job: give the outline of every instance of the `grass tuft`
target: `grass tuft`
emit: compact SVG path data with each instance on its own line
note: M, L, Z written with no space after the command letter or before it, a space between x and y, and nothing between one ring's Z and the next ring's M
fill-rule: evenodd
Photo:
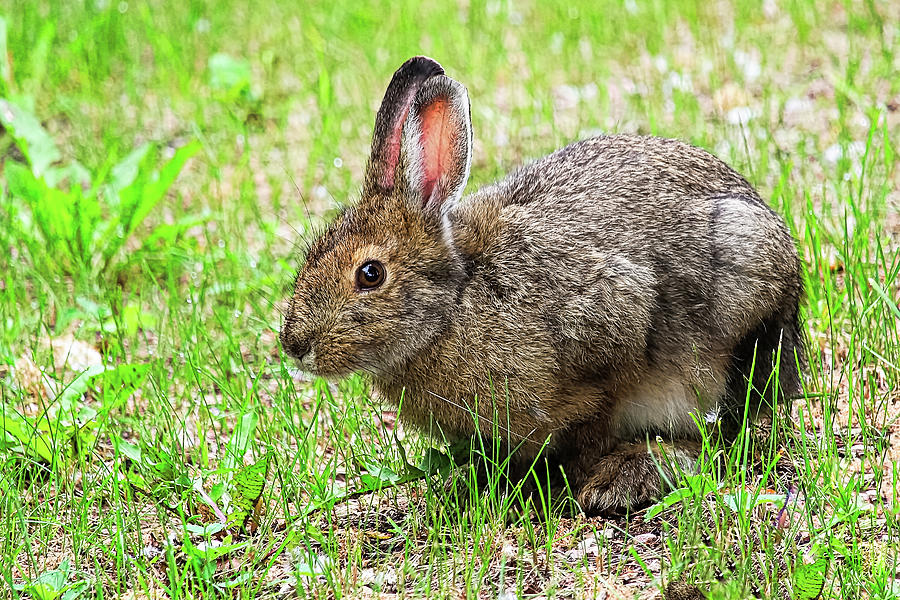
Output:
M897 598L900 481L900 169L899 3L883 0L829 0L546 3L532 2L382 3L180 2L1 1L0 16L0 573L3 597L40 599L246 597L633 598L698 586L717 598L794 598L820 575L825 598ZM804 394L762 426L747 424L737 444L724 449L707 436L703 463L654 508L617 517L585 519L549 490L538 460L528 499L496 469L480 469L398 425L396 413L379 407L358 375L336 384L302 379L278 347L282 310L304 247L330 216L357 197L379 98L396 65L419 53L433 56L470 89L475 136L473 187L578 138L605 132L649 133L680 138L710 150L745 174L789 224L805 263L804 321L810 343ZM477 448L487 462L503 463L490 446Z

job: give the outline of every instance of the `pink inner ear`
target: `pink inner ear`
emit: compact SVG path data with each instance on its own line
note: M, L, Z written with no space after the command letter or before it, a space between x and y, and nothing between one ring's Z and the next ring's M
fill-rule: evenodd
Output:
M452 130L448 127L450 115L448 98L444 97L439 97L420 111L421 139L423 154L423 177L422 184L423 202L427 204L441 176L446 170L453 160L452 143Z

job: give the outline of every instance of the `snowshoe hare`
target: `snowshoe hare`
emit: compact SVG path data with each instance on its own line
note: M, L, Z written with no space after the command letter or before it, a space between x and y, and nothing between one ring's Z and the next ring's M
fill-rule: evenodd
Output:
M666 138L606 135L575 143L515 171L503 180L463 197L470 169L473 139L467 91L430 58L413 57L394 73L376 117L371 153L359 202L344 211L311 246L297 278L281 335L284 350L311 373L333 378L365 371L384 400L402 405L401 419L450 441L474 435L497 436L527 465L541 449L562 468L579 504L588 514L645 503L663 491L663 455L687 469L698 456L699 422L714 416L726 425L740 426L747 404L755 415L778 396L799 391L802 336L797 316L802 287L797 249L785 225L744 178L706 151Z

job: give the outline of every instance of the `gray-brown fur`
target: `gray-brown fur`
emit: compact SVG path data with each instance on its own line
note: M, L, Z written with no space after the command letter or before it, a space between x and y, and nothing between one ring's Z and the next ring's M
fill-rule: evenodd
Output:
M797 312L802 289L795 246L782 220L759 197L748 182L711 154L674 140L649 137L602 136L574 144L521 168L505 179L460 199L451 182L465 183L472 142L465 88L443 75L429 76L406 108L385 100L381 111L408 111L393 188L369 185L386 167L377 154L371 158L361 201L346 211L315 241L300 272L282 333L282 344L304 367L325 377L367 371L377 391L391 404L403 399L402 419L450 440L473 435L477 427L488 438L497 432L527 461L548 440L548 456L562 465L582 507L590 513L645 501L661 492L659 449L647 453L646 439L661 436L670 442L662 452L687 468L696 454L696 418L716 410L734 423L740 423L747 392L749 365L755 361L753 383L761 393L773 369L773 354L781 346L780 379L763 394L751 393L753 411L776 393L796 393L799 381L794 351L801 349ZM428 154L417 118L438 89L451 98L444 128L453 148L442 154ZM381 260L389 275L378 290L361 291L354 286L354 273L367 260ZM426 199L421 191L423 166L439 164L442 184ZM372 149L382 146L377 128Z

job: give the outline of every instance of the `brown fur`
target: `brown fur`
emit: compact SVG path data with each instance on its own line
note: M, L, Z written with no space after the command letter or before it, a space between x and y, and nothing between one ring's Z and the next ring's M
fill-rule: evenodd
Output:
M693 420L714 411L734 424L741 422L755 352L753 411L780 393L795 393L800 382L794 354L802 345L797 316L802 289L796 248L782 221L743 178L707 152L677 141L650 137L604 136L575 143L516 171L503 180L460 199L468 172L472 142L466 90L421 56L403 65L393 80L418 82L409 107L388 102L412 94L389 88L377 122L392 122L390 115L408 112L392 188L381 185L390 166L379 158L378 148L397 146L377 129L361 201L344 212L313 245L299 274L281 337L285 350L313 372L333 378L364 370L387 402L403 402L402 419L451 440L480 433L490 438L498 431L526 462L547 442L548 455L562 465L584 510L594 512L649 500L662 490L657 457L647 453L646 436L671 439L669 456L686 468L694 457L698 430ZM453 160L443 162L442 177L426 199L417 115L438 98L451 104L444 143L453 143ZM388 277L380 288L364 292L354 287L354 273L364 261L376 259L385 265ZM781 348L780 381L769 383L779 343Z

